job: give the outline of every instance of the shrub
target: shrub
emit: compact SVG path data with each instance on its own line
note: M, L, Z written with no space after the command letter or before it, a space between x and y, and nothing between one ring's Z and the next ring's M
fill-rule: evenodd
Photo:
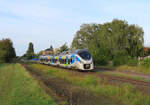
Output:
M136 66L138 63L138 61L136 57L132 57L130 56L126 53L122 51L118 52L117 51L113 58L113 65L115 66L124 65L125 64L131 66Z
M143 66L146 67L150 67L150 59L148 58L146 58L144 59L139 63Z
M131 58L133 57L128 57L128 60L127 65L132 66L137 66L138 65L138 61L136 57Z
M115 55L113 61L113 65L115 66L124 65L122 64L127 64L129 56L128 58L128 56L124 54L119 53Z

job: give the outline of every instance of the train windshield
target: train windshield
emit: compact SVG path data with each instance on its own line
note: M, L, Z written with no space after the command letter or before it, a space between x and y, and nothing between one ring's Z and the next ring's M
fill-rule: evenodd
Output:
M90 60L91 58L91 56L89 52L85 50L81 51L78 52L78 53L80 57L86 60Z

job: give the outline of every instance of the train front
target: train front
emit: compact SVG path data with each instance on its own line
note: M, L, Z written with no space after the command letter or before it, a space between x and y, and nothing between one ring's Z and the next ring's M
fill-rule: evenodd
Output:
M94 69L94 66L93 61L91 55L87 50L83 49L79 50L76 51L77 56L76 60L77 58L77 63L78 69L83 70L90 70Z

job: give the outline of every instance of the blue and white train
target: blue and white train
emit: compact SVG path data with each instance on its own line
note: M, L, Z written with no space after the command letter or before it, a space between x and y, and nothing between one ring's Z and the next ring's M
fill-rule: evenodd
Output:
M68 51L60 53L61 54L51 55L44 55L46 56L41 55L40 58L40 63L49 65L53 65L62 67L74 69L85 70L93 70L94 68L93 60L92 59L91 55L87 50L83 49L78 49L80 50L76 50L73 52Z

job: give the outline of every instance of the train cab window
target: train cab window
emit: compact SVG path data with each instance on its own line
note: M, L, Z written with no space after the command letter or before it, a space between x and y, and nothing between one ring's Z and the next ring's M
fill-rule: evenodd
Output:
M90 60L91 58L91 57L90 53L86 50L81 50L83 51L79 51L78 53L80 57L86 60Z

